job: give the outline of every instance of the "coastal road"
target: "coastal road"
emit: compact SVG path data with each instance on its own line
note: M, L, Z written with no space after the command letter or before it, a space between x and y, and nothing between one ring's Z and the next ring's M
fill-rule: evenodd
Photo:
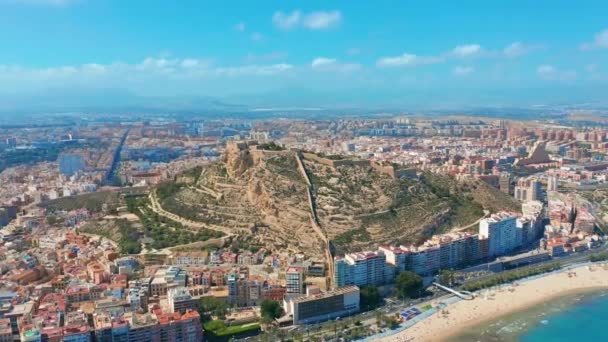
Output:
M411 301L392 307L382 307L373 311L368 312L350 317L344 317L343 319L350 323L358 320L361 321L363 327L371 327L376 323L375 312L380 312L387 315L393 315L398 314L413 306L422 307L426 305L433 304L444 301L455 296L451 294L445 294L435 293L432 298L427 298L422 301ZM604 245L603 246L578 254L568 256L548 261L549 262L560 261L563 267L576 267L576 265L583 265L587 263L590 255L607 250L608 246ZM334 322L325 322L327 323L306 327L302 327L305 329L296 329L292 331L303 333L307 331L315 332L310 335L317 335L323 332L330 335L334 333Z
M559 257L554 257L548 260L532 264L526 265L522 265L518 267L503 270L499 272L495 272L488 274L484 274L480 276L467 279L463 284L473 281L478 281L505 272L516 270L519 268L531 267L535 267L553 263L557 262L561 264L561 269L575 265L580 265L589 262L590 256L595 254L602 253L608 251L608 244L605 243L599 247L585 251Z
M532 264L526 265L522 265L518 267L503 270L500 272L496 272L488 273L475 277L468 278L463 284L477 281L492 277L503 272L515 270L519 268L540 266L557 262L559 262L563 267L586 262L589 261L589 257L594 254L604 252L608 250L608 245L604 244L602 246L592 249L585 251L572 254L560 257L553 257L548 260Z
M334 334L335 324L346 321L350 327L355 322L360 321L363 327L370 327L376 324L376 313L379 312L384 315L393 315L398 314L414 306L421 307L443 301L454 296L446 293L437 291L432 296L416 300L399 301L386 305L374 310L343 318L337 321L332 321L316 324L299 326L290 330L290 333L298 333L306 335L315 336L331 335ZM605 244L597 248L571 255L553 259L533 265L540 265L558 261L565 267L584 263L588 261L590 255L608 250L608 245ZM501 273L501 272L491 274L469 279L468 281L473 281L480 280L486 277ZM509 271L514 269L504 270Z
M442 301L454 296L451 294L444 294L441 292L435 292L432 296L420 299L393 302L389 304L370 311L350 316L343 317L337 320L332 320L317 324L296 326L296 328L286 329L292 334L298 333L307 336L321 336L334 335L337 323L337 332L342 331L341 325L346 322L350 328L353 328L355 322L361 322L360 327L366 328L370 328L376 324L376 313L388 316L393 316L402 312L414 306L420 307Z

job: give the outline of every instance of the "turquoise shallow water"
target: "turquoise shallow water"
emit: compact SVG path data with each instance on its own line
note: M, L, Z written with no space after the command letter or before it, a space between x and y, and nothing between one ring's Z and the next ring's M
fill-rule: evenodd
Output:
M469 329L461 335L449 340L458 342L473 341L487 342L494 341L520 341L524 342L565 341L608 341L608 291L571 295L536 306L524 312L519 312L489 323Z

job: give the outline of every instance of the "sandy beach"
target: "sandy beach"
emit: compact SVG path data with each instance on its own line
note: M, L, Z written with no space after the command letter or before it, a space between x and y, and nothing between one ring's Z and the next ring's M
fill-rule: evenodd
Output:
M380 340L384 341L445 341L467 328L488 321L493 321L499 317L530 308L536 304L550 300L559 296L576 292L608 288L608 268L601 267L596 265L590 271L586 266L521 283L517 286L505 285L500 290L494 289L482 294L473 300L463 300L447 307L442 314L442 310L404 331Z

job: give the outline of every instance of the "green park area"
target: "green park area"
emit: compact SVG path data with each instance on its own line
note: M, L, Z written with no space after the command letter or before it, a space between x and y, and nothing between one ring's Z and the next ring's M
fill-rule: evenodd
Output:
M239 325L226 326L223 320L214 320L207 322L203 325L205 332L207 340L212 341L216 341L224 340L224 338L235 335L247 334L252 333L256 333L260 331L260 324L256 322Z

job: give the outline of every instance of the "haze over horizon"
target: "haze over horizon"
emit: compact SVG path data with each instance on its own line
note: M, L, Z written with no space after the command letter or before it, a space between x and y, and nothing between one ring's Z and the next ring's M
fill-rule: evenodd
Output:
M605 94L608 89L608 24L606 17L608 2L590 1L583 6L568 1L551 1L495 3L484 1L449 3L434 1L421 3L378 1L373 4L306 1L285 3L276 1L219 3L183 2L179 4L156 1L36 0L0 0L0 111L89 108L149 107L171 109L192 109L217 106L242 106L248 108L275 106L322 106L336 108L430 108L490 106L526 106L538 104L592 103L606 106Z

